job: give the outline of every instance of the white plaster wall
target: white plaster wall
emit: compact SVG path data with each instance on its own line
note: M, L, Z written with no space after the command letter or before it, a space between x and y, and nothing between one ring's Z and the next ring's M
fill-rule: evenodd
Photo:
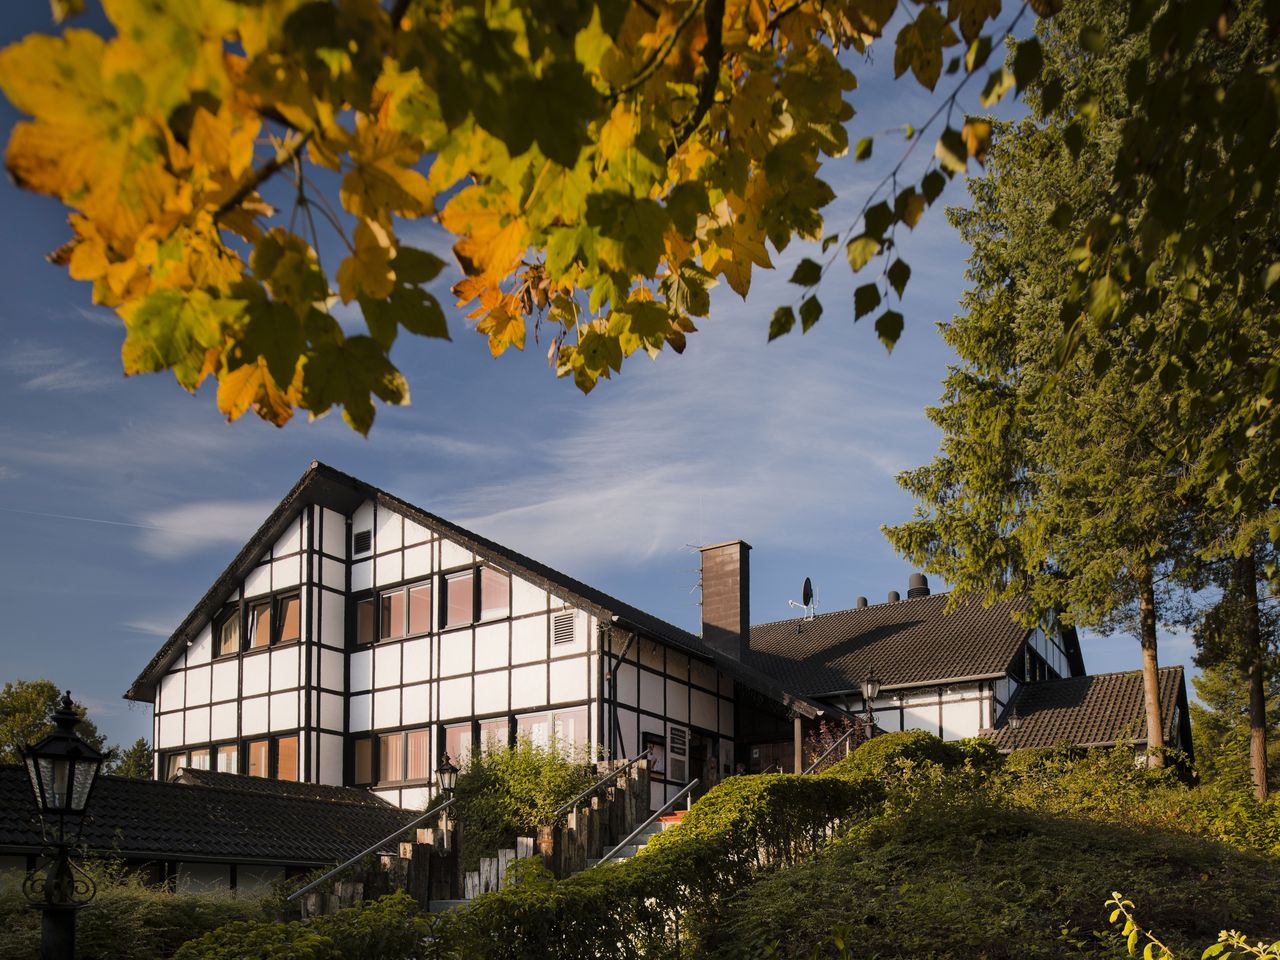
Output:
M322 557L320 565L320 580L322 584L333 589L346 591L346 568L342 562L326 557Z
M379 555L375 561L375 585L380 587L389 584L398 582L404 579L402 553L398 550L392 553Z
M543 615L512 621L512 660L514 664L527 663L547 658L547 636L548 624L547 617Z
M215 662L212 666L212 697L214 701L222 701L236 698L239 690L238 675L238 663L235 659Z
M247 598L257 597L271 592L271 569L270 564L263 564L254 568L246 578L244 582L244 591Z
M689 708L688 703L689 689L688 684L667 678L666 683L666 708L669 719L684 723L689 720Z
M186 661L188 665L194 665L208 663L212 657L212 631L210 625L206 625L199 633L186 652Z
M984 726L985 704L984 698L977 696L976 692L970 694L968 699L958 702L943 703L943 740L954 740L977 736L980 729Z
M425 543L405 549L403 556L403 574L406 579L414 579L426 577L433 572L432 555L431 545Z
M440 569L445 570L474 563L474 556L470 550L443 538L440 542L441 557Z
M509 625L505 621L478 626L475 630L475 641L474 666L477 671L504 667L509 664Z
M327 591L322 591L321 606L321 622L320 639L323 644L337 648L345 648L345 600L343 596Z
M401 644L397 643L381 644L373 649L375 659L373 679L376 687L381 688L397 686L401 683Z
M233 701L215 705L211 708L211 740L229 740L238 738L237 719L237 703Z
M272 549L272 557L279 557L289 554L297 553L301 549L302 543L301 528L303 513L298 516L288 526L285 531L276 541Z
M320 726L333 730L345 730L343 714L344 702L342 697L336 694L322 693L320 697L320 709L319 714Z
M185 686L186 702L188 706L207 704L210 699L212 671L211 665L206 665L192 668L187 671Z
M157 747L161 749L168 749L185 744L183 726L184 714L180 711L159 716L159 731Z
M400 705L401 693L399 687L377 691L374 695L374 729L382 729L399 726L401 722L400 715Z
M163 675L157 693L157 699L156 710L163 711L182 708L185 704L185 673L180 670L175 670Z
M550 665L550 702L555 703L583 699L589 696L588 685L587 661L581 657L573 660L561 661L553 661Z
M356 592L369 589L373 584L372 560L364 560L352 564L350 573L351 579L351 591Z
M620 664L616 672L617 682L617 694L618 702L634 706L638 705L638 671L636 667L625 662Z
M403 650L402 680L406 683L411 683L424 681L430 678L431 662L431 641L428 637L404 642Z
M210 741L210 707L196 707L187 711L186 716L184 738L184 743L197 745Z
M512 576L512 611L513 617L547 610L548 601L546 592L542 589L527 582L518 577Z
M444 677L468 674L472 671L473 630L467 629L452 631L441 635L438 641L440 648L440 675Z
M717 732L719 724L719 713L717 703L717 698L694 687L691 694L692 704L692 711L690 717L690 724Z
M346 519L340 514L327 508L323 508L322 533L320 541L323 552L332 556L345 559L347 555Z
M299 726L300 714L299 692L273 693L270 698L270 724L271 730L277 732L289 730Z
M407 724L426 724L430 719L430 691L429 684L424 683L404 687L402 691L402 723Z
M509 675L506 670L475 676L475 714L483 714L508 711L508 691Z
M717 688L717 673L712 665L696 660L691 660L689 667L689 677L690 683L714 692Z
M269 730L268 705L268 697L260 696L241 700L241 735L247 736L264 733Z
M378 509L375 534L376 549L379 554L392 550L399 550L403 545L403 523L400 515L384 507Z
M439 684L439 719L449 719L470 716L472 712L471 705L471 677L461 677L453 679L442 680Z
M558 616L562 616L567 613L571 615L573 620L573 640L568 642L555 642L554 637L551 646L551 657L562 657L582 654L588 652L588 632L587 625L589 617L583 610L571 610L552 614L553 621Z
M270 685L269 654L264 651L244 656L241 661L241 690L243 695L248 696L267 692Z
M666 672L671 676L687 681L689 677L689 658L684 654L668 648L666 662Z
M349 715L347 728L349 732L364 732L370 730L372 725L372 694L360 694L350 698L348 702Z
M338 691L345 691L345 667L346 659L343 654L335 650L322 648L320 652L319 661L321 669L321 685L326 688Z
M403 530L404 544L407 548L413 545L422 543L430 539L432 533L427 528L420 525L413 521L406 518L403 522Z
M514 668L511 672L512 701L511 708L517 710L545 706L548 702L546 698L547 680L547 663L542 663Z
M354 652L349 655L348 676L349 689L353 692L369 690L372 685L372 651L367 649Z
M279 590L298 585L301 580L301 562L296 556L272 562L272 590Z
M271 690L280 690L300 686L302 681L300 666L300 647L296 644L281 647L271 650L270 659Z
M640 689L639 706L643 709L662 714L664 707L663 695L664 691L664 681L662 677L648 671L640 670L639 674L640 678Z
M319 737L320 757L318 768L319 782L332 785L343 785L343 739L337 735L321 733Z

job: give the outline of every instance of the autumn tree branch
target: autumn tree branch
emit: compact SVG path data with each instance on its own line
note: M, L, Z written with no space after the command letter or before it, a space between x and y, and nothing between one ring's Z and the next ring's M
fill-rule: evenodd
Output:
M707 0L704 13L707 38L701 52L705 71L698 85L698 95L693 109L676 129L672 143L667 148L666 155L669 160L698 127L715 101L724 51L722 38L725 0Z
M694 0L670 34L658 48L648 57L635 76L622 87L612 93L615 100L637 89L652 76L665 60L679 37L692 21L703 4L704 0Z
M314 131L307 131L277 152L273 157L259 168L232 194L219 206L214 215L215 220L225 215L239 206L264 183L283 168L291 164L299 155L311 138Z

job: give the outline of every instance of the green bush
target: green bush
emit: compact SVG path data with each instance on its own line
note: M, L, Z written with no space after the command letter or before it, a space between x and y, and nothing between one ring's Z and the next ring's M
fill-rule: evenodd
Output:
M475 870L482 856L493 856L499 848L513 848L516 836L531 834L541 825L550 823L554 810L593 783L592 771L584 756L567 756L553 744L544 748L522 737L513 748L474 754L457 780L455 812L461 824L460 858L463 870Z
M397 893L325 916L287 923L267 921L232 923L189 942L179 949L173 960L255 960L260 957L275 960L408 960L422 956L424 939L429 935L432 920L421 913L415 901L404 893Z
M153 960L171 957L184 942L235 920L258 919L267 916L261 898L228 893L178 894L148 886L128 876L112 865L94 864L89 868L98 886L95 898L77 914L77 960ZM39 954L40 914L29 906L16 881L0 890L0 960L30 960Z
M889 773L899 760L934 763L949 768L963 763L962 751L955 745L923 731L904 731L877 736L865 742L847 757L828 768L827 774L840 777L876 776Z

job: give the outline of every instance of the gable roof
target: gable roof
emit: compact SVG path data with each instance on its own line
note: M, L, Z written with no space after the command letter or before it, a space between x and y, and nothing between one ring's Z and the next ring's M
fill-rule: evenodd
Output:
M153 703L155 688L162 676L203 627L222 608L265 551L307 504L320 504L347 515L366 499L373 501L461 545L606 620L620 619L627 626L716 665L722 672L795 710L816 717L823 708L778 687L767 675L761 677L752 668L715 651L695 635L533 559L428 512L374 486L315 460L308 468L130 686L124 697Z
M885 689L1003 677L1030 630L1014 621L1013 614L1027 609L1021 600L1008 601L985 607L977 600L964 602L950 613L944 612L949 594L941 593L819 615L811 620L793 619L752 626L746 660L748 665L805 696L821 696L859 690L861 681L873 671Z
M213 786L195 782L162 782L100 776L95 783L81 839L91 851L131 859L242 862L318 866L344 859L368 847L421 816L416 811L402 810L364 792L348 788L311 786L311 797L275 782L221 773ZM0 765L0 849L36 852L43 846L37 813L26 770L20 765Z
M1026 747L1047 747L1066 744L1088 747L1110 746L1124 741L1140 745L1147 743L1143 679L1140 670L1068 678L1023 685L1006 708L1004 725L986 734L1002 750ZM1175 666L1159 669L1160 704L1166 744L1174 745L1178 739L1178 725L1186 718L1186 695L1183 667ZM1009 729L1007 718L1016 710L1020 722L1017 731Z

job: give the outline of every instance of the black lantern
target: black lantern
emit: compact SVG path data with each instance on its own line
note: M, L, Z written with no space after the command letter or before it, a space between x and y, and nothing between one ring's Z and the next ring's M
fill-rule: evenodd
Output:
M29 872L23 883L24 896L42 913L41 960L73 960L75 939L75 911L93 899L96 889L93 879L72 859L71 851L78 838L92 790L103 759L100 752L73 732L79 720L68 690L53 716L55 730L24 752L27 769L48 846L44 853L44 863ZM51 821L56 820L56 832L50 835ZM68 838L69 826L74 828L75 838Z
M862 681L861 688L864 700L869 702L875 700L879 695L881 683L875 676L873 672L869 672L866 678Z
M452 796L460 769L451 762L449 757L446 753L437 769L437 782L442 793L447 797Z
M25 751L27 770L42 818L57 818L61 829L68 817L77 822L83 816L103 758L100 752L75 734L74 730L79 721L68 691L63 697L53 717L55 730Z

